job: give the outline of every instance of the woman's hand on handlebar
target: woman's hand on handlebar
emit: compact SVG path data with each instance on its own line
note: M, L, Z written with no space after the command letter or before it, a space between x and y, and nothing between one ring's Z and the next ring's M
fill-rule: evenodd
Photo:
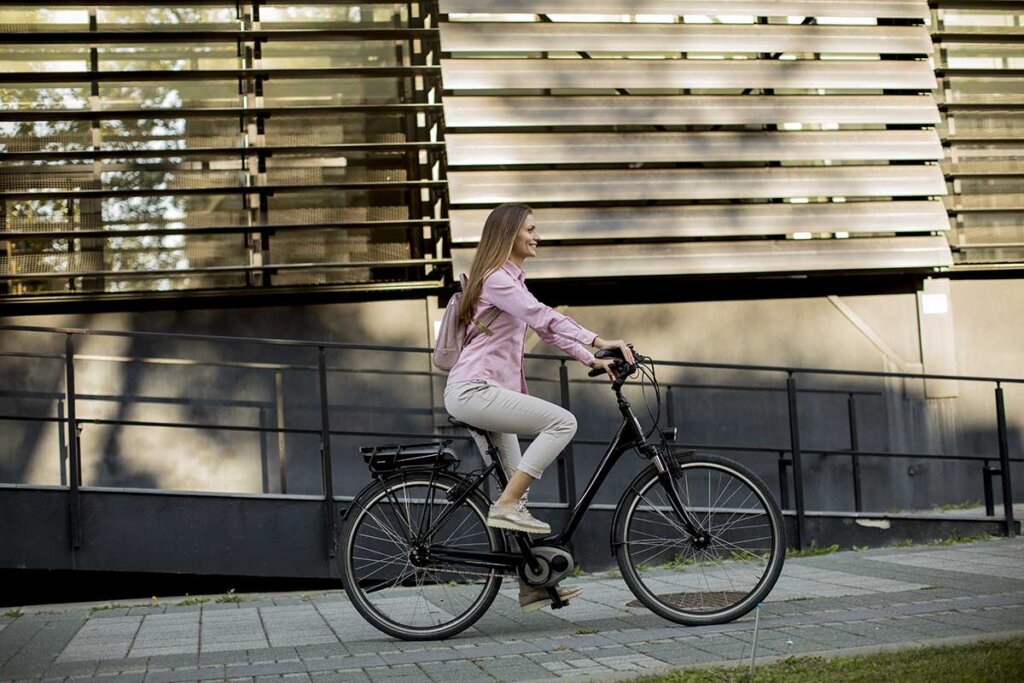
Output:
M595 359L589 366L594 370L590 374L592 376L596 376L598 371L604 371L609 377L613 381L617 379L618 375L614 369L614 366L619 362L615 360L599 359Z
M616 349L620 350L624 358L628 364L632 365L636 362L631 349L624 340L619 339L613 340L604 340L598 336L594 338L593 346L602 349Z

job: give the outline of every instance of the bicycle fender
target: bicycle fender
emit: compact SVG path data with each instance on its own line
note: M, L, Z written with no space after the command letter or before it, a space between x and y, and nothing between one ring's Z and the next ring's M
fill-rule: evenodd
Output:
M368 493L371 488L379 485L378 480L371 480L364 488L360 490L346 506L341 516L341 521L344 525L352 511L356 507L355 503L366 494Z
M637 491L639 484L657 473L653 465L649 465L641 470L641 472L634 478L622 493L614 511L610 529L610 547L612 556L615 556L617 550L616 533L619 525L619 521L627 502L628 497Z
M380 480L376 479L372 479L366 486L358 492L348 504L341 516L341 522L345 523L354 507L356 507L355 502L359 500L373 488L380 485ZM409 468L393 473L389 476L400 474L417 474L430 475L432 470L428 468Z

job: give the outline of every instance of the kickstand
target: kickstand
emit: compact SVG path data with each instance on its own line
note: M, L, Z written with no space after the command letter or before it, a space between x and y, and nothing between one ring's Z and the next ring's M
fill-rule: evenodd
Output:
M551 609L560 609L569 605L569 601L563 601L559 596L557 588L553 587L548 587L547 590L548 594L552 601Z

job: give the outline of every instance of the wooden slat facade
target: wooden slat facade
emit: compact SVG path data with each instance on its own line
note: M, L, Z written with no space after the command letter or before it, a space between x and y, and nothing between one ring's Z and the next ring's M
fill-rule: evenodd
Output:
M941 117L932 94L936 84L926 2L715 2L486 0L481 2L442 0L441 52L454 270L467 270L487 211L503 201L534 204L542 240L550 240L529 272L541 279L754 273L943 269L952 263L941 233L947 229L943 147L936 127ZM703 16L734 15L729 24Z

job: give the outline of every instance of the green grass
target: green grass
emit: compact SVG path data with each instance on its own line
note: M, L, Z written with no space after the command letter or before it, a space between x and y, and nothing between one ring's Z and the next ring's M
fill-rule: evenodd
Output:
M772 664L755 666L752 678L748 676L748 666L706 668L693 670L679 670L666 674L635 679L635 683L820 683L870 683L887 682L910 683L998 683L1021 680L1021 673L1024 669L1024 637L1009 640L981 642L970 645L903 649L899 651L870 655L839 657L827 660L820 657L789 658Z
M662 567L668 569L678 569L688 565L696 564L695 560L691 558L687 558L683 553L677 553L673 558L663 564Z
M3 616L7 618L13 618L11 619L17 618L23 615L23 611L19 608L12 608L5 611Z
M231 588L225 593L216 598L216 603L239 603L245 600L242 596L235 594L235 589Z
M937 546L948 546L958 544L995 540L1001 537L983 533L983 534L972 536L953 536L925 541L915 541L911 539L905 539L901 540L889 547Z
M834 544L827 546L818 546L816 540L812 540L809 546L800 550L787 550L786 556L790 558L799 557L809 557L825 555L834 553L839 550L839 544Z
M963 502L938 505L932 510L939 511L947 511L968 509L982 506L982 501L961 501Z
M210 597L195 597L186 595L187 597L176 604L179 606L189 606L200 605L210 601Z
M107 605L99 606L95 606L90 608L90 612L94 612L115 609L123 609L128 608L131 606L119 603L112 603Z
M986 533L974 536L969 536L965 537L959 536L952 536L942 539L935 540L927 542L927 545L932 545L945 546L963 543L970 543L980 541L994 540L998 537Z

